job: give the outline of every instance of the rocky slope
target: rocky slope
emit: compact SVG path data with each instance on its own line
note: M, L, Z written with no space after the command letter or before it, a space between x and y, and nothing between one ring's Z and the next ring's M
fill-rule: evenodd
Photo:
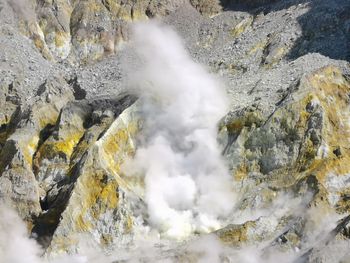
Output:
M128 43L130 36L130 26L133 22L157 18L174 28L181 36L193 59L207 66L210 71L221 76L225 84L231 109L218 125L218 137L224 156L228 163L235 193L238 197L234 212L226 219L226 226L214 232L226 247L219 261L231 262L241 248L258 246L259 257L269 260L278 253L293 253L292 259L301 262L348 262L350 198L350 2L346 0L329 1L323 0L238 0L230 1L190 0L144 1L74 0L38 1L4 0L0 3L0 199L13 206L27 225L28 230L45 249L47 255L79 252L81 236L107 251L136 247L135 241L140 236L150 235L147 217L138 212L146 205L138 190L144 186L137 178L127 176L120 171L124 160L134 155L139 143L138 136L142 135L143 118L137 97L128 90L124 63L137 64L132 47ZM154 256L142 257L148 261L172 259L176 262L196 262L200 255L184 243L171 245Z

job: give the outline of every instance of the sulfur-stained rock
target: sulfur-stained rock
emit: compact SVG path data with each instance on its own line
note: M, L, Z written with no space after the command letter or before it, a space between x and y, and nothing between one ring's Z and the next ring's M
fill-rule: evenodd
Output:
M254 227L255 223L251 221L249 221L241 225L229 225L224 228L217 231L215 232L224 243L237 246L246 242L248 238L247 235L248 228L253 227Z
M220 6L220 1L214 0L190 0L191 5L197 9L200 13L208 16L212 16L218 14L222 9L221 4Z
M72 252L79 248L81 237L88 235L92 237L91 241L105 247L117 244L121 246L132 240L133 211L130 207L131 201L124 196L133 189L128 182L119 176L120 166L124 159L133 154L135 148L134 141L139 124L136 105L129 107L136 99L131 96L124 96L112 100L108 99L97 99L86 104L78 103L69 105L62 110L57 126L57 130L60 135L58 140L54 137L47 139L38 151L39 155L38 175L42 174L46 176L46 180L38 179L46 193L41 204L45 211L35 221L33 232L37 234L41 243L48 247L48 253L57 254L63 252ZM76 132L80 134L78 139L72 143L70 134ZM71 120L74 115L76 119L73 125L66 125L65 118Z
M345 110L337 110L342 107L346 108L348 101L349 84L338 68L329 67L320 70L302 80L297 89L301 91L292 91L285 96L276 110L263 123L261 115L258 110L252 112L246 110L243 117L233 117L226 126L229 137L233 142L232 150L243 147L243 158L244 162L236 167L249 167L247 174L255 172L273 177L275 173L283 174L288 173L298 174L306 171L313 172L319 163L343 163L339 166L335 166L335 170L344 167L346 173L345 163L346 156L339 159L333 151L345 147L340 137L347 138L348 132ZM338 90L337 96L332 98L330 91L334 92L334 88ZM238 145L234 143L243 139L245 144ZM258 115L255 121L251 116ZM230 157L230 150L228 146L227 150ZM330 145L334 147L329 149ZM319 174L322 179L323 175Z
M224 153L231 162L233 175L238 184L236 190L240 192L241 200L238 205L242 211L253 209L264 209L275 201L280 191L289 192L293 195L303 197L305 204L321 210L324 215L330 215L334 209L344 212L348 212L349 206L346 198L349 187L347 183L350 170L347 149L346 145L350 137L349 120L349 100L350 84L339 68L329 66L316 71L304 77L297 86L289 91L278 104L276 110L266 117L259 108L251 107L232 113L227 116L221 132L221 138L226 145ZM249 222L220 230L219 235L224 241L235 245L240 244L241 240L252 241L260 240L256 230ZM275 229L268 233L273 234L280 228L292 223L295 218L292 214L285 214L283 218L273 217L268 217L267 223L276 222ZM287 232L294 246L301 243L303 230L297 232ZM273 236L265 233L260 236L265 240ZM248 236L246 232L249 228L253 229L254 235ZM309 218L303 218L304 222L308 222Z
M19 111L20 107L13 102L10 101L6 99L7 95L6 93L1 90L0 91L0 98L1 96L0 103L1 107L0 118L0 152L7 139L11 134L13 131L15 124L18 120Z
M58 120L54 127L49 127L47 133L51 135L41 144L34 157L34 169L37 179L40 183L41 187L47 192L51 188L53 184L63 179L67 174L69 169L70 159L74 149L80 140L84 133L84 123L91 112L91 108L89 106L82 103L73 103L75 102L67 104L61 111Z
M133 62L133 52L128 45L129 27L133 22L156 18L173 27L180 33L191 56L223 77L232 111L219 124L219 141L231 172L237 199L235 209L226 219L227 226L215 232L232 252L246 246L257 246L264 256L278 252L308 255L307 260L313 262L346 262L348 255L340 252L348 251L341 246L349 242L348 215L350 211L349 93L349 4L347 0L330 1L264 0L230 1L192 0L56 0L29 0L25 6L15 5L24 1L0 1L0 199L13 205L28 224L28 228L44 247L47 254L74 253L82 247L81 239L91 241L95 247L106 249L132 247L135 233L148 228L147 217L140 212L145 206L142 195L144 184L143 179L128 177L120 172L120 167L126 158L132 156L137 146L136 134L142 132L135 97L121 93L128 86L123 69ZM169 249L157 244L154 254L141 259L147 262L165 261L170 258L177 262L197 262L204 256L202 252L185 251L176 243ZM330 255L339 255L333 261L325 257L323 251ZM219 255L220 262L231 262L223 255ZM241 258L232 255L234 262Z
M223 244L230 246L239 247L255 244L262 242L270 241L276 237L276 233L288 233L284 229L288 226L295 223L295 217L290 215L286 216L288 212L286 210L284 215L278 211L274 214L272 213L261 216L253 220L248 220L243 223L239 224L230 224L225 227L214 232L216 234ZM301 237L297 235L296 240L300 241Z
M131 236L133 221L133 214L125 197L124 192L129 191L128 186L119 175L119 167L123 160L135 151L133 139L136 134L138 124L135 113L135 107L131 107L118 116L117 118L105 132L102 137L97 139L91 146L77 165L78 166L71 176L76 178L76 182L70 193L70 198L64 211L61 215L62 218L55 231L49 249L53 253L57 253L60 251L71 251L79 246L79 235L91 235L92 240L98 244L106 246L117 245L121 246L131 241Z
M69 55L71 48L70 18L72 11L72 7L69 1L63 0L57 1L39 1L36 8L37 16L37 20L44 37L44 40L51 55L57 60L65 59Z
M149 19L148 17L163 16L183 3L183 0L171 1L110 1L106 0L73 1L62 0L58 1L39 1L38 6L36 8L37 19L31 22L29 29L29 34L33 39L36 46L48 59L61 60L67 58L73 62L83 63L102 58L103 56L115 53L122 42L128 39L128 23L132 21Z
M74 4L71 16L71 25L72 51L69 58L82 62L85 62L98 59L105 55L116 53L121 44L128 39L129 23L133 21L146 20L150 17L163 16L175 9L184 2L184 0L168 1L161 1L157 0L147 1L129 1L92 0L88 1L79 1Z
M26 159L26 153L22 151L21 146L14 140L8 140L2 150L0 155L1 159L0 168L0 182L1 186L0 191L0 197L3 202L12 203L16 208L22 218L28 222L30 222L33 215L37 215L40 211L39 196L39 191L37 183L28 163Z
M36 3L32 0L29 5L25 7L19 3L9 1L10 5L17 13L18 24L24 34L32 40L35 46L46 59L56 62L67 59L73 63L80 63L84 64L90 61L100 59L106 55L114 54L118 50L122 43L128 39L128 31L129 23L133 21L144 20L155 17L161 17L165 16L185 3L189 3L205 16L212 16L218 14L221 10L221 6L218 0L201 0L197 1L181 0L171 0L163 1L157 0L145 1L141 0L137 1L127 0L129 1L91 0L85 0L73 1L63 0L53 1L41 0Z
M24 112L20 112L19 121L14 129L14 132L8 137L0 154L0 179L3 183L0 189L2 198L6 200L10 200L20 213L21 217L29 222L32 220L31 216L38 215L41 210L39 200L39 187L32 169L33 163L33 157L39 144L42 130L55 124L59 114L60 110L69 100L73 99L73 93L62 78L54 77L45 82L38 90L38 96L31 109Z
M113 37L114 36L111 19L107 8L98 0L91 1L79 1L74 7L71 17L71 27L73 48L72 52L77 60L87 61L88 57L94 59L100 58L104 53L105 49L114 44Z

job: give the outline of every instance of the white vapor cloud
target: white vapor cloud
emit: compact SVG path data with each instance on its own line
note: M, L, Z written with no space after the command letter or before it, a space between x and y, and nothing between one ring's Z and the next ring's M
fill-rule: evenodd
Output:
M43 249L37 244L36 240L29 237L28 229L25 224L13 208L0 202L0 262L13 263L83 263L92 262L90 259L98 256L94 254L90 257L77 255L67 255L55 258L56 259L49 258L45 258Z
M142 132L144 139L133 160L125 163L124 167L124 174L144 176L145 186L145 198L148 208L150 223L166 236L180 239L189 235L194 232L208 232L221 227L220 219L228 215L232 209L235 201L235 197L232 188L232 181L217 142L217 122L228 112L228 104L223 87L217 79L211 75L201 66L192 61L176 33L168 27L152 21L147 23L138 24L134 25L132 42L134 49L141 61L138 70L133 69L129 76L130 86L138 93L145 122Z
M101 251L88 244L79 255L64 255L54 258L43 255L44 251L37 244L34 239L29 238L26 227L15 211L4 205L0 205L0 262L19 263L87 263L98 262L103 263L120 262L135 263L156 262L163 263L167 262L171 263L180 262L215 263L227 262L262 263L295 262L295 260L305 252L289 250L285 251L270 247L270 250L265 249L269 247L270 241L261 242L257 244L247 244L240 247L232 247L223 245L215 234L204 235L182 244L176 242L160 243L154 239L139 240L138 243L128 249L117 249L113 251L107 256ZM350 242L346 240L335 240L326 246L321 246L316 255L321 256L324 262L346 262L349 254ZM333 227L338 216L330 215L324 218L323 222L332 224L325 231L323 223L317 228L308 227L306 234L312 236L325 237ZM323 212L312 209L309 216L314 217L320 216ZM306 248L311 248L313 242L309 242ZM86 240L81 241L83 244Z
M41 249L34 240L27 238L27 230L25 226L17 214L6 206L2 204L0 206L0 262L23 263L21 262L35 263L40 262L40 256L42 253Z
M56 256L55 251L51 255L45 252L33 239L28 237L28 230L18 215L10 208L0 203L0 262L21 263L79 263L98 262L102 263L119 262L131 263L142 262L184 262L217 263L225 262L262 263L296 262L304 253L313 249L315 259L321 255L323 262L347 262L349 255L350 241L328 238L343 216L326 210L322 205L316 206L310 205L314 197L313 193L297 194L282 190L273 197L274 201L240 209L235 209L237 198L233 185L234 181L229 172L217 141L217 123L228 112L228 101L220 81L210 74L201 66L192 61L176 33L168 27L153 21L147 23L137 24L133 27L131 46L138 58L137 68L132 68L128 63L129 71L128 85L140 98L138 102L143 121L136 155L122 165L123 175L138 177L136 181L144 181L144 192L142 197L147 205L147 213L144 226L136 225L133 242L128 248L109 247L107 251L97 247L88 234L77 236L79 254ZM254 221L251 228L248 224L244 230L248 241L242 241L236 246L224 245L215 233L206 234L229 224L242 224L248 221ZM287 237L288 233L290 238L286 244L281 244L279 240L282 234ZM254 197L254 190L249 190ZM136 217L139 212L135 210Z

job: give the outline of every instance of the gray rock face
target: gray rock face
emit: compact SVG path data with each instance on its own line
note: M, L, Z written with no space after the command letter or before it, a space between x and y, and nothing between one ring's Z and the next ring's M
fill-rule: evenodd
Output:
M129 1L85 0L31 1L23 5L22 1L2 1L0 7L0 200L11 204L25 221L30 231L46 249L46 254L74 253L80 250L79 240L82 236L107 251L134 247L135 236L147 233L148 219L140 211L146 204L138 191L145 183L135 178L124 176L119 168L125 159L133 155L138 145L137 137L142 131L142 122L136 97L130 94L124 66L126 61L131 68L139 62L135 57L133 47L128 44L131 23L154 17L171 26L180 34L190 55L223 79L231 105L230 111L219 124L218 137L228 164L238 199L235 212L227 218L228 225L214 233L229 248L220 259L238 258L235 248L250 245L264 246L260 251L264 260L278 251L292 253L296 262L347 262L346 247L349 243L350 183L349 117L350 71L350 2L346 0L328 1L277 0L221 1L207 0ZM200 255L187 250L186 245L172 244L158 249L155 256L149 255L148 261L171 259L182 262L198 262ZM327 227L322 224L324 218L331 218Z
M38 184L32 169L33 161L33 157L40 141L40 133L49 126L54 124L63 105L73 98L73 94L68 88L68 86L63 79L59 78L51 78L41 85L34 100L34 105L29 109L24 109L17 114L16 123L10 123L9 132L5 135L7 138L1 151L1 168L2 174L1 178L7 187L2 188L2 197L13 199L14 205L20 205L18 208L21 212L22 216L28 219L33 215L37 215L40 210ZM21 111L21 104L19 108ZM24 205L21 205L23 201Z

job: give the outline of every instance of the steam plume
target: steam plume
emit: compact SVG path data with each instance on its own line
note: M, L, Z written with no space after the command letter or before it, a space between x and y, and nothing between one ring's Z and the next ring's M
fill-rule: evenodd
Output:
M131 84L137 91L140 97L145 124L142 132L145 136L141 147L137 151L134 159L124 166L124 173L144 175L145 185L145 197L151 224L167 236L178 238L184 237L195 231L202 232L208 232L220 227L220 218L226 217L232 209L235 199L231 187L232 180L229 175L216 140L218 121L224 116L228 109L228 103L220 82L212 76L202 67L191 60L180 40L174 31L167 27L154 22L134 25L133 44L136 52L142 62L140 68L130 76Z
M28 237L28 232L24 223L14 209L0 202L0 262L17 263L77 263L98 262L92 259L102 256L95 254L86 256L74 255L66 255L52 259L43 257L44 252L34 239Z
M15 212L1 204L0 205L0 258L2 262L8 262L17 263L24 262L24 258L28 263L35 263L40 262L40 258L41 250L35 241L27 238L27 231L24 225L21 220Z

